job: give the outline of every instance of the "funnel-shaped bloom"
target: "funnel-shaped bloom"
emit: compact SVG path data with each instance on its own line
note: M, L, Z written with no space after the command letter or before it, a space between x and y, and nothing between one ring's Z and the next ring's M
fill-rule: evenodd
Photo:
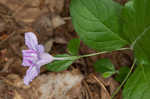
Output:
M30 85L29 84L40 72L40 68L41 66L49 63L53 61L54 60L63 60L63 58L55 58L49 54L44 52L44 48L43 45L39 45L38 42L37 38L35 34L31 32L27 32L26 34L25 32L25 43L29 49L28 50L24 50L22 51L23 55L23 60L22 65L24 66L28 66L29 68L26 73L25 77L24 78L24 82L26 85Z

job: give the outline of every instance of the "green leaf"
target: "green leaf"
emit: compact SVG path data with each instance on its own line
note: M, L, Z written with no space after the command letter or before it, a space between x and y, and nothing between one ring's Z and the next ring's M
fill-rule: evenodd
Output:
M132 44L132 48L133 46L135 56L140 64L144 64L137 67L137 68L131 77L127 82L124 89L123 94L124 99L149 99L150 95L149 92L150 94L150 79L148 78L150 75L149 70L150 72L150 65L149 67L150 60L149 62L150 56L150 50L149 46L150 38L149 40L150 34L150 18L149 20L150 14L150 0L132 0L126 4L122 11L123 13L122 12L123 26L123 30L122 37L124 37L128 42Z
M97 61L94 65L94 67L95 71L101 73L105 79L106 78L111 76L115 73L116 73L114 66L109 59L101 59Z
M63 60L53 61L53 62L46 65L47 70L57 72L63 71L67 69L75 60L76 59L72 60ZM62 55L56 55L56 57L67 57L70 55L64 54Z
M117 76L116 74L115 79L121 83L123 81L130 70L130 68L126 66L122 67L121 67L117 73Z
M149 40L150 34L150 0L133 0L129 2L125 5L125 6L122 11L122 19L124 24L123 25L123 30L122 37L128 41L132 46L134 49L134 53L138 61L140 61L142 63L148 63L150 58L150 49L149 45L150 39Z
M78 52L80 44L80 39L76 38L75 38L71 40L70 40L67 48L68 48L69 53L72 55L78 55Z
M150 99L150 64L144 64L146 65L142 65L138 66L133 74L129 79L125 85L124 87L123 94L123 99Z
M115 2L111 0L71 0L70 10L72 18L73 23L75 27L75 29L78 33L81 39L86 44L90 47L99 51L103 51L119 49L120 48L127 44L127 42L120 37L120 27L119 18L120 12L122 7L118 4Z

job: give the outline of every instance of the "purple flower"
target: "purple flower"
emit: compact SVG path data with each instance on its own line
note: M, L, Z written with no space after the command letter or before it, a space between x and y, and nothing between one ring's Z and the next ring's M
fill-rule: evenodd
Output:
M53 61L54 60L61 60L64 58L55 58L49 54L44 52L44 48L43 45L38 44L38 42L37 38L35 34L31 32L27 32L26 34L25 32L25 43L29 49L28 50L24 50L22 51L23 55L23 60L22 64L23 66L27 66L29 67L24 78L24 82L26 85L30 85L29 84L40 72L40 68L41 66L49 63Z

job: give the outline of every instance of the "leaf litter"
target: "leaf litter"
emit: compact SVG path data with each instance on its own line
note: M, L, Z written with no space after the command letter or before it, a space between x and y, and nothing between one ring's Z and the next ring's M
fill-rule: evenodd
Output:
M68 49L66 49L68 41L74 38L78 37L72 25L70 16L69 11L69 6L70 0L10 0L1 0L0 3L0 99L109 99L112 92L120 85L114 80L113 76L107 79L102 78L99 74L95 73L93 67L93 63L100 58L110 58L115 65L117 69L121 66L125 65L129 66L132 62L131 52L115 52L108 54L101 55L88 58L81 59L71 65L71 67L65 71L57 73L49 72L43 67L40 74L33 82L30 86L25 86L22 79L25 73L26 69L21 66L22 58L21 54L21 50L26 48L24 44L24 32L30 31L35 32L38 37L42 43L46 46L46 51L54 54L59 54L66 53ZM95 52L89 48L81 42L80 54L85 54ZM121 99L121 90L116 99ZM125 63L119 62L121 61L125 61ZM119 61L117 60L119 56Z

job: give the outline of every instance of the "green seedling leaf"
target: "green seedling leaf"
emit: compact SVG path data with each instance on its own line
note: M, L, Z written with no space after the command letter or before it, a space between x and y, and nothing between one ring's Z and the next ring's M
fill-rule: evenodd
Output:
M78 53L80 45L80 39L76 38L75 38L71 40L70 39L67 49L68 47L68 52L72 55L78 55Z
M115 77L116 80L121 83L123 81L130 70L130 68L126 66L122 67L118 70L120 71L117 71L117 75Z
M115 73L116 73L114 66L109 59L101 59L97 61L94 65L95 71L101 73L105 79L106 78L107 78L111 76Z
M67 69L76 59L75 58L71 60L63 60L53 61L53 62L46 65L47 70L57 72L63 71ZM69 57L69 55L65 54L61 55L56 55L56 57Z
M112 0L71 0L70 10L72 18L73 24L81 39L86 44L90 47L96 50L101 51L109 51L118 49L122 47L128 43L118 35L120 35L120 23L119 23L121 8L122 8L121 5L118 4Z

